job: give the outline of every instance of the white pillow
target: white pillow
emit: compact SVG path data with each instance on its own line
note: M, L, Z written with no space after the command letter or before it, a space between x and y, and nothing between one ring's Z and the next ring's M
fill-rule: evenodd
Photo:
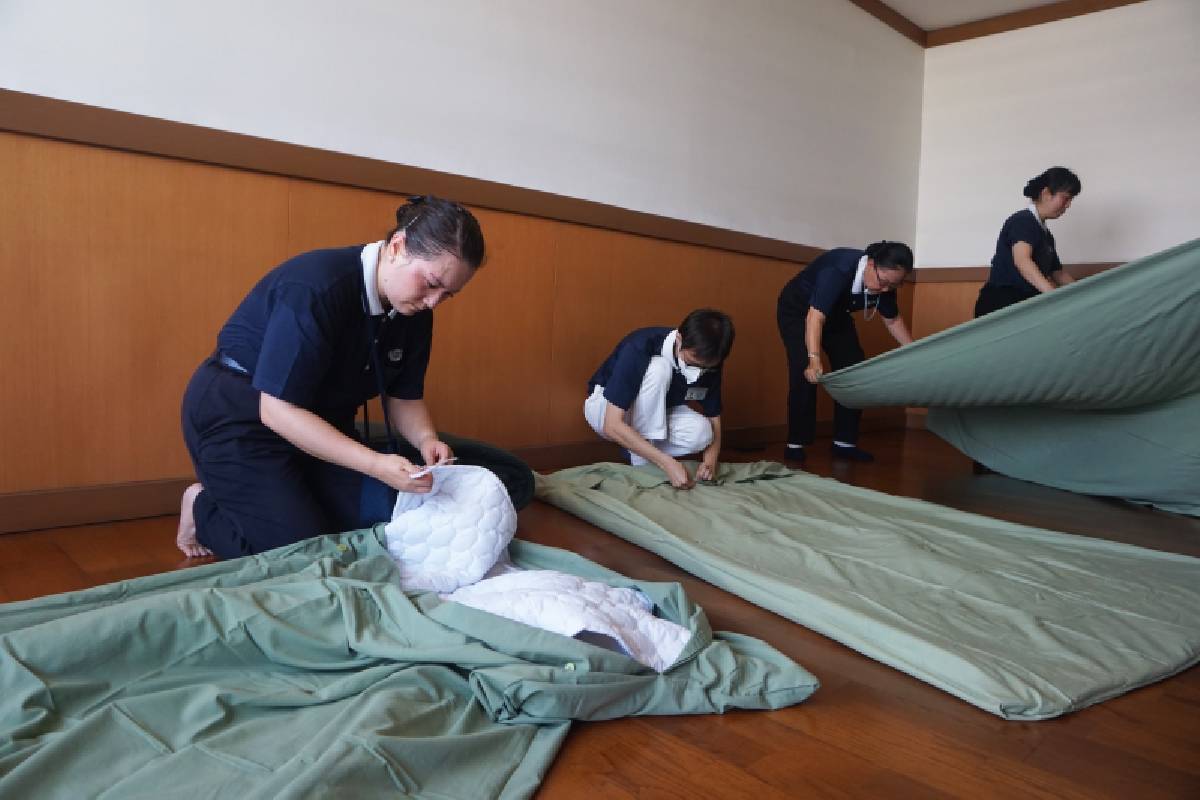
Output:
M449 592L482 579L504 552L517 527L516 511L502 482L487 468L464 465L447 465L433 469L433 489L427 494L399 492L390 523L385 524L386 546L400 567L402 588L409 591Z

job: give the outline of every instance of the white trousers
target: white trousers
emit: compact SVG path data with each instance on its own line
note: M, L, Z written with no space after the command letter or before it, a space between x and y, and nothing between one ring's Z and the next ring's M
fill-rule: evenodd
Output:
M654 356L650 360L638 394L630 408L624 414L624 421L658 449L674 457L699 452L713 442L712 426L707 418L684 405L677 406L668 412L666 405L666 395L672 379L672 368L668 360L660 356ZM584 403L584 415L590 426L603 438L609 438L604 435L604 416L608 403L603 394L604 388L598 385ZM630 452L630 462L635 465L648 463L643 458Z

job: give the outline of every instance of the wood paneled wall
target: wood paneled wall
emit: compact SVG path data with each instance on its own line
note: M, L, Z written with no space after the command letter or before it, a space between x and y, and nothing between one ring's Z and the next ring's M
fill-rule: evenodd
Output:
M212 350L218 329L248 289L272 266L298 251L379 239L388 229L400 196L9 133L0 133L0 362L0 494L186 477L192 471L179 432L179 400L194 367ZM426 396L440 428L515 448L572 443L594 438L581 417L587 378L621 336L638 325L675 324L692 308L711 305L733 315L739 334L727 371L725 425L731 429L782 425L785 419L786 363L773 319L777 292L802 264L528 216L476 208L487 239L490 259L462 295L439 309ZM885 350L889 338L877 319L860 328L869 354ZM905 316L911 318L911 286L901 298Z
M964 281L960 280L941 282L934 279L920 280L916 283L913 304L913 322L912 331L914 338L920 339L974 318L974 306L986 277L986 270L984 277L978 280Z

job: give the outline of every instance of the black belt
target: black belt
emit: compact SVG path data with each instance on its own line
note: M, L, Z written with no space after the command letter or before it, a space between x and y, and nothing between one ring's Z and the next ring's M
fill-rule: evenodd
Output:
M234 372L244 375L249 376L249 371L233 358L225 354L217 352L215 359L218 364Z

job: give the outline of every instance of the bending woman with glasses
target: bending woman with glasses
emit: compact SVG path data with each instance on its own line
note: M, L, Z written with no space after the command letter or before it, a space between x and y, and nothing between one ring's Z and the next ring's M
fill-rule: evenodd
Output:
M913 340L899 312L895 291L913 268L913 254L904 243L883 241L870 245L865 251L848 248L831 249L811 262L781 290L777 307L777 322L787 353L789 369L788 413L788 437L784 458L798 463L805 460L805 446L814 441L817 383L824 371L821 350L825 352L834 371L862 361L865 357L850 313L863 310L865 319L881 316L889 332L901 346ZM833 457L865 462L874 460L871 454L857 447L861 411L835 404Z
M379 453L360 440L355 430L357 408L381 393L390 431L404 438L429 465L451 458L450 448L438 436L422 396L433 330L432 309L462 290L484 259L484 239L475 216L457 203L424 196L412 198L396 212L396 226L383 240L368 244L303 253L280 264L258 282L219 331L216 351L199 366L184 394L182 430L199 481L183 494L177 544L187 557L250 555L318 535L359 528L379 521L379 498L392 491L430 492L433 477L413 475L420 469L402 455Z

